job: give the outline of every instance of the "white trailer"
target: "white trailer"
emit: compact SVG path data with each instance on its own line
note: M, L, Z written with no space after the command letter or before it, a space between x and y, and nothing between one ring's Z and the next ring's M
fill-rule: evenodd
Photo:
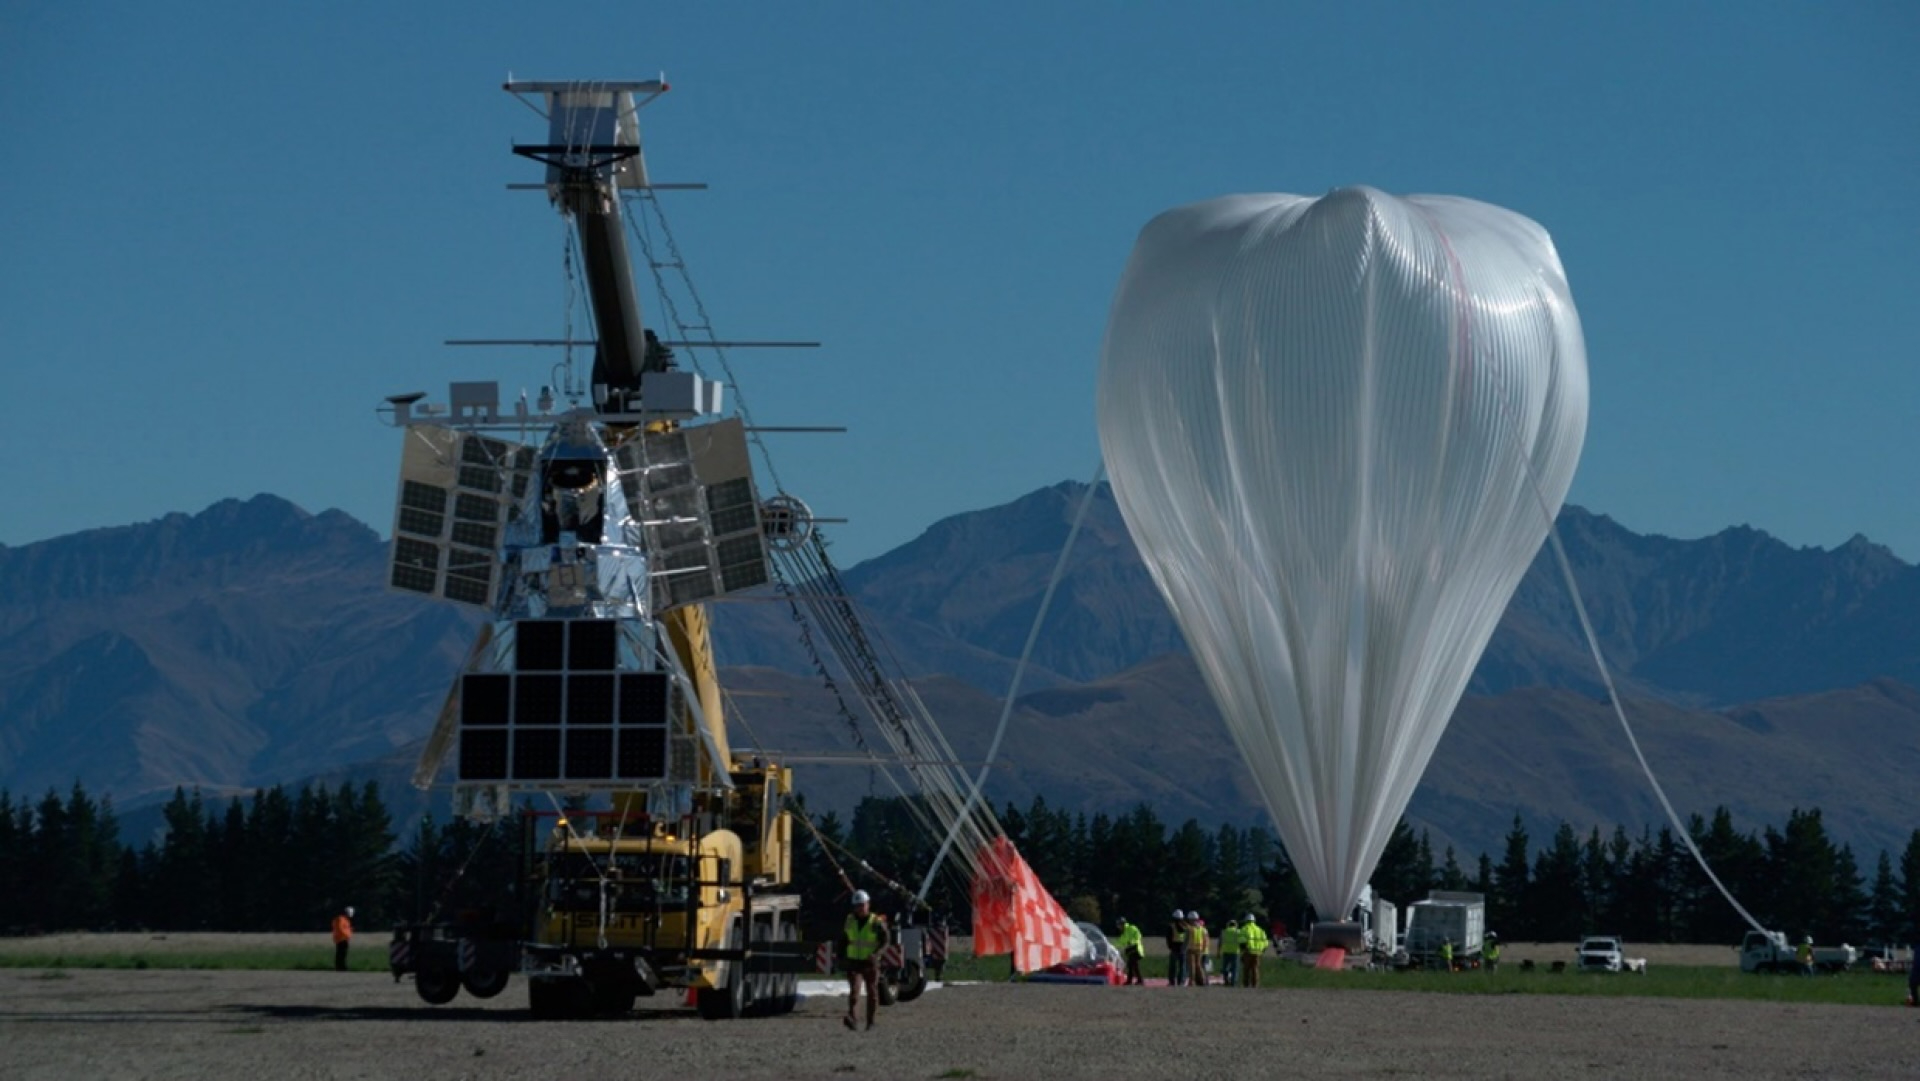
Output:
M1399 914L1397 907L1391 902L1374 894L1369 928L1370 946L1377 957L1389 958L1398 950L1400 943Z
M1408 963L1425 967L1438 967L1441 963L1443 944L1451 943L1453 964L1477 963L1483 949L1485 932L1485 912L1484 895L1472 892L1432 890L1427 899L1415 902L1408 909L1404 945Z

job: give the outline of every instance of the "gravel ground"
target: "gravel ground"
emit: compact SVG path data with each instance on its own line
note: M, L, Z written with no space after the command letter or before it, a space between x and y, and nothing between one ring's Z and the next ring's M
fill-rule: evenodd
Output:
M129 1078L531 1078L657 1075L676 1078L1143 1078L1195 1077L1424 1078L1908 1078L1914 1076L1920 1011L1746 1002L1285 990L1246 992L990 984L936 988L914 1003L882 1010L874 1032L848 1033L839 1025L844 999L813 996L789 1016L736 1022L702 1022L685 1009L641 1008L633 1019L601 1022L534 1022L526 1012L520 982L489 1003L463 996L447 1007L426 1008L407 985L366 973L0 969L0 1076L10 1079Z

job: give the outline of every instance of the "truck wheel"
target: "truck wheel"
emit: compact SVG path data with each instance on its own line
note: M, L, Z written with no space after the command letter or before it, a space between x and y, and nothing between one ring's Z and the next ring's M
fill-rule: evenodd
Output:
M422 1000L431 1005L443 1005L453 1000L458 994L460 987L460 979L453 972L432 968L424 968L415 974L416 992Z
M905 964L896 994L896 1000L901 1003L910 1002L918 998L926 990L928 979L919 962L910 960Z
M749 985L750 979L745 960L728 965L728 982L725 987L712 989L696 989L696 1005L701 1017L708 1020L728 1020L745 1018L753 1004ZM743 945L743 935L737 924L728 939L729 945L738 947Z
M773 930L770 924L757 925L752 941L758 952L758 959L747 967L748 996L751 1003L750 1008L754 1016L770 1016L778 1012L777 1008L779 975L770 970L771 955L764 949L773 942Z
M460 982L469 994L481 999L489 999L497 996L503 992L509 983L510 973L504 969L477 969L463 974Z
M730 972L730 980L726 987L715 989L697 989L696 994L696 1004L701 1017L708 1020L731 1020L745 1017L750 1003L746 988L746 981L736 965L734 971Z
M789 1014L796 1008L798 1000L798 973L788 972L778 976L779 987L773 1011L777 1014ZM789 923L781 929L780 938L783 943L793 944L799 941L797 926Z

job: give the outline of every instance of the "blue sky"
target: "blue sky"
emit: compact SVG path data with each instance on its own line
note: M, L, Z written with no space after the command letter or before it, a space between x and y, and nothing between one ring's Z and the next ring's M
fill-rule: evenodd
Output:
M385 394L497 378L510 393L547 382L548 353L443 348L445 337L557 337L564 317L563 226L540 195L505 188L538 177L508 146L543 138L541 121L497 88L504 78L645 78L664 71L675 88L642 115L654 179L709 182L711 191L663 196L696 280L724 337L820 339L821 351L733 355L758 423L846 425L846 436L780 436L774 450L785 485L828 517L843 565L887 551L948 514L989 506L1094 470L1093 383L1108 304L1136 231L1160 209L1235 191L1321 192L1342 184L1472 196L1534 216L1556 237L1587 332L1594 399L1588 441L1571 499L1640 531L1692 538L1745 522L1797 545L1835 546L1857 532L1920 560L1920 6L1899 3L1409 4L826 3L742 4L96 4L15 0L0 9L0 340L6 376L0 543L13 545L267 492L388 528L399 437L372 413Z

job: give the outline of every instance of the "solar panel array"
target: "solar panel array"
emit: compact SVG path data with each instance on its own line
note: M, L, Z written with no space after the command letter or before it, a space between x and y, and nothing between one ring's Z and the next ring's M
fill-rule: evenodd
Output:
M770 579L743 423L735 419L653 433L623 444L616 452L621 483L629 504L643 521L649 549L654 557L653 586L655 609L660 611L764 584Z
M667 779L675 763L670 737L674 690L666 673L618 671L618 624L611 620L526 620L515 623L514 672L466 674L462 679L458 768L460 782L591 785L647 783Z
M407 428L395 517L389 581L393 588L483 607L493 604L500 564L497 553L502 530L529 488L535 451L526 445L430 425Z

